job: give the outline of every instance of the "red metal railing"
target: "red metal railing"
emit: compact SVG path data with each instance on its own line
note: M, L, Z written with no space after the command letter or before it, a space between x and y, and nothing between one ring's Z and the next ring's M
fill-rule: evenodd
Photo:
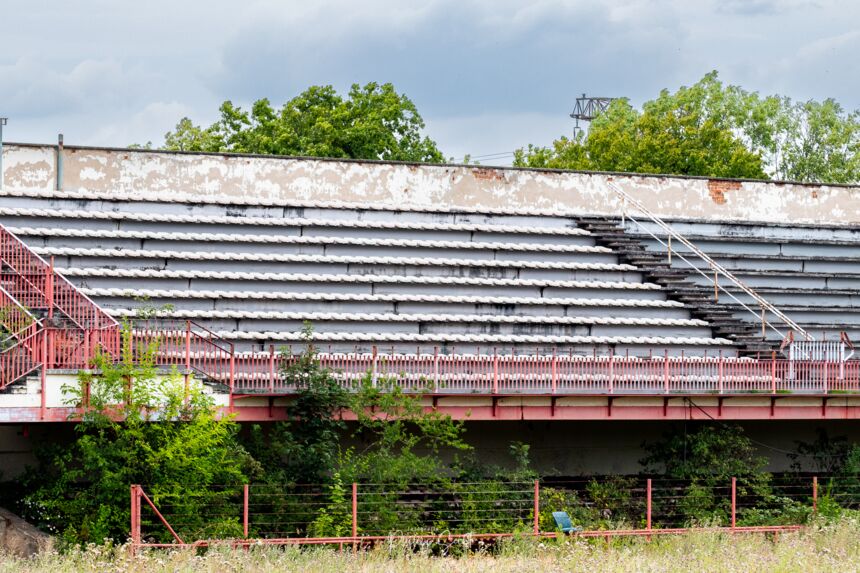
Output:
M66 279L54 271L53 264L45 261L0 224L0 280L6 289L7 299L0 298L0 309L9 309L15 306L23 306L42 311L50 322L61 326L49 329L47 342L49 350L44 358L49 368L82 368L89 364L98 347L116 357L119 350L119 324Z
M17 338L27 337L41 327L40 322L4 289L0 286L0 325L8 334Z
M451 394L471 393L490 394L623 394L648 395L671 394L701 394L860 393L860 362L791 361L773 356L767 359L735 357L674 357L666 355L647 358L620 356L584 356L536 351L526 355L503 354L496 352L480 354L442 354L436 351L425 353L406 354L373 352L323 353L317 355L321 365L330 370L346 389L355 389L364 379L376 384L390 379L406 391ZM295 391L282 372L298 358L271 349L265 353L241 353L235 355L233 368L236 393L288 394Z
M44 341L46 331L37 329L20 338L10 337L5 340L0 340L0 348L4 348L0 353L0 389L1 389L31 373L41 367L44 363Z
M53 266L31 250L19 239L0 224L0 260L12 271L3 275L10 294L22 304L31 308L44 308L50 313L57 309L80 328L87 330L96 330L119 327L118 323L66 279L54 271Z
M234 349L232 343L224 340L211 331L200 325L190 321L182 322L153 321L136 323L132 329L132 349L137 356L148 348L155 348L154 358L157 364L163 366L177 366L189 371L195 371L212 381L224 384L232 389Z

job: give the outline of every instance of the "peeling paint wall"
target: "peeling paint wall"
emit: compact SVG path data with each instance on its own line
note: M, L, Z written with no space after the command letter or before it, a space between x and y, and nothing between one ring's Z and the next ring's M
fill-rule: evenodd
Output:
M860 187L848 187L649 176L612 175L463 166L438 166L349 161L229 156L89 148L66 148L63 152L63 190L169 197L180 195L233 197L244 201L258 199L297 204L321 201L334 201L383 207L417 207L477 211L505 211L513 214L538 211L618 215L622 210L621 200L605 186L610 178L660 216L712 220L856 225L860 220ZM5 180L7 188L48 190L56 188L57 147L8 144L4 149Z

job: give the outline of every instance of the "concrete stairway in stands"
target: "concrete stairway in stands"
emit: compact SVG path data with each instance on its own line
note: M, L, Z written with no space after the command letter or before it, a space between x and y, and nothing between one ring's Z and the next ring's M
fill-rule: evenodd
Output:
M713 285L695 281L689 269L670 261L667 253L649 247L641 237L622 226L621 219L594 217L577 218L578 225L595 235L597 244L612 248L618 255L619 261L637 266L648 280L664 287L670 300L676 300L690 307L692 316L707 321L711 326L715 335L732 340L744 353L751 354L775 350L774 343L763 337L761 327L738 317L733 311L717 303Z
M860 341L860 230L846 227L761 224L746 222L709 222L694 220L675 220L668 223L750 287L789 316L818 340L838 341L842 331L853 341ZM779 346L781 335L768 328L763 341L759 314L753 315L723 292L715 303L712 282L694 270L678 256L689 254L683 245L672 244L674 255L670 266L665 246L656 241L646 230L628 219L622 228L621 218L580 220L581 225L598 237L598 244L615 246L621 262L635 264L643 271L645 279L665 287L670 300L684 301L694 308L692 316L708 320L717 335L731 339L748 351L770 350ZM748 296L732 285L722 281L721 285L743 303L756 310L755 304ZM687 255L686 259L709 275L702 260ZM660 237L657 227L645 221L639 222ZM783 330L774 317L767 314L766 320Z

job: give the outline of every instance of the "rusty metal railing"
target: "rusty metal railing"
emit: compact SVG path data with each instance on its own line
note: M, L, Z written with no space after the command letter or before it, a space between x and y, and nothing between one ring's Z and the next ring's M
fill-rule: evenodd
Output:
M644 204L633 197L612 181L608 181L608 186L620 196L625 204L622 217L629 219L646 233L668 250L671 263L671 241L674 240L683 245L698 258L707 264L708 268L714 273L713 277L685 258L682 254L675 252L675 255L712 284L715 290L724 293L761 321L763 336L766 328L770 328L783 338L787 335L767 320L766 312L773 315L792 330L803 336L806 340L812 340L812 335L719 263L712 258L685 237L647 208ZM625 211L627 202L634 207L664 232L667 238L667 243L649 228ZM719 283L717 276L721 276L751 298L759 305L760 313L754 310Z

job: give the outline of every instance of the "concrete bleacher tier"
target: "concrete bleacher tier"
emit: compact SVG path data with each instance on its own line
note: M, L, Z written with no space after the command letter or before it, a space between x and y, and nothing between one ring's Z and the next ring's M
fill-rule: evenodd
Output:
M0 221L43 257L54 257L56 269L117 318L134 317L141 306L173 305L159 314L165 318L191 319L248 350L300 343L303 321L311 321L317 342L336 350L366 349L377 343L403 351L435 347L462 352L498 348L500 352L539 347L590 352L698 354L736 351L731 341L715 335L707 321L691 317L691 307L669 298L667 289L647 279L637 266L621 263L612 248L598 245L593 235L569 217L538 216L281 205L217 203L72 197L59 193L35 196L7 193L0 198Z

